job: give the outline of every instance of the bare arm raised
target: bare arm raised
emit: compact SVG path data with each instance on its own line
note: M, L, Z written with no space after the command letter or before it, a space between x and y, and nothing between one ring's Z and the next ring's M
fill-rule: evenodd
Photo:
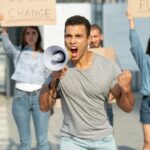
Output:
M135 29L135 25L134 18L132 15L132 14L131 10L128 9L126 13L127 16L129 21L130 29Z
M7 33L8 29L7 27L2 27L2 32L0 33ZM3 22L4 17L2 13L0 13L0 24L1 22L2 20Z
M126 112L130 112L133 108L134 104L134 98L133 94L131 90L131 84L132 76L130 71L126 70L122 72L118 77L118 83L114 85L114 86L110 91L116 99L116 101L119 107Z

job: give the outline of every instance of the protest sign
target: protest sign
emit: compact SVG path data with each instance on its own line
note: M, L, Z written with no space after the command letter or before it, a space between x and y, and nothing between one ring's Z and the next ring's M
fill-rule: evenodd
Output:
M0 14L2 15L1 26L21 26L38 25L42 25L55 24L56 22L56 0L0 0Z
M150 17L150 0L128 0L128 7L132 12L133 17Z

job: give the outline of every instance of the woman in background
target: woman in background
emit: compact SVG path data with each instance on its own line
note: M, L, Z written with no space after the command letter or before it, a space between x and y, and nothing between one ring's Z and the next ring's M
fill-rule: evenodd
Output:
M18 150L31 150L31 129L30 125L31 115L32 115L36 135L37 145L37 149L40 150L49 150L48 137L48 132L49 112L41 112L39 108L39 94L41 86L43 83L45 79L45 75L46 69L43 62L42 58L43 54L43 49L41 46L41 35L39 30L38 27L34 26L28 26L23 29L21 46L18 48L14 46L10 40L7 32L7 28L3 28L1 36L2 36L2 41L3 47L7 54L9 56L12 58L15 66L15 69L13 74L11 78L16 81L14 92L14 98L13 102L12 111L16 124L18 128L20 139L20 149Z
M131 51L134 57L136 62L140 69L142 78L141 79L141 87L140 91L143 96L143 99L141 104L140 113L140 120L142 124L143 128L144 138L144 150L150 150L150 39L149 37L146 53L144 51L140 42L139 38L135 29L135 26L134 19L130 11L127 11L127 16L129 20L130 26L130 37L131 47Z

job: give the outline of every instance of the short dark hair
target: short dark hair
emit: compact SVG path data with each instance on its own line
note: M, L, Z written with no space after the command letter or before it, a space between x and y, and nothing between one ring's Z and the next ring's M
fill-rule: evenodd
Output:
M90 34L90 28L91 26L89 21L87 21L89 20L84 17L79 15L74 15L76 16L73 16L67 19L65 23L65 30L66 32L66 27L70 25L72 26L77 25L84 25L86 29L86 33L88 37Z
M92 24L91 26L91 30L94 29L100 30L99 31L99 33L102 34L103 32L101 27L96 24Z
M146 54L150 55L150 38L149 38L147 47Z

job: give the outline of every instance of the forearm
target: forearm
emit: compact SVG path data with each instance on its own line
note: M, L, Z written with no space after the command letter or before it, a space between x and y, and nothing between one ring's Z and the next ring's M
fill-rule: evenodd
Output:
M58 85L57 80L52 80L49 85L49 99L52 103L53 105L53 101L57 99L57 87Z
M126 112L130 112L133 108L134 104L134 97L132 92L131 91L131 85L130 85L125 89L124 90L119 86L121 85L117 84L112 88L114 89L111 89L111 93L113 94L116 99L116 102L119 107L124 111Z
M52 108L55 103L57 98L58 98L57 95L57 90L58 92L57 88L60 80L64 75L67 69L67 67L64 67L64 68L58 71L55 71L51 73L51 78L48 79L50 79L49 84L43 86L41 90L40 97L40 109L43 111L47 111L47 110Z
M130 29L135 29L135 25L134 18L130 19L129 20Z
M48 111L52 109L56 101L56 81L51 81L50 84L44 84L41 90L39 98L41 112L42 110L43 112Z
M142 46L142 45L139 38L137 33L136 30L130 30L130 36L131 50L130 48L132 55L133 53L133 56L136 62L140 69L142 66L142 64L144 57L145 54L143 49Z
M1 34L2 44L4 49L9 56L13 57L14 55L14 57L18 55L17 54L20 52L16 50L18 49L12 44L12 42L10 40L8 35L6 31L5 33L3 33Z
M117 101L118 106L123 110L126 112L130 112L133 108L134 104L134 97L132 92L130 91L125 93L123 91L120 96L120 97Z

